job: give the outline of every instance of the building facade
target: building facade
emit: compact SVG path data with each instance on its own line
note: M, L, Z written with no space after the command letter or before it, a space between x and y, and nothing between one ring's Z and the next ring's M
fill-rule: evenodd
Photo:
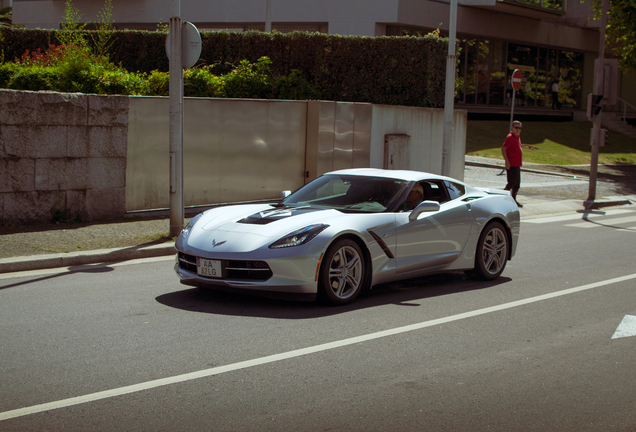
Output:
M522 86L515 96L515 105L529 109L547 110L553 108L551 88L555 81L559 87L559 106L567 110L584 111L593 82L594 66L600 43L599 22L591 19L593 12L590 0L582 4L579 0L459 0L457 15L457 89L456 104L474 108L503 108L511 103L510 75L515 68L522 72ZM279 32L303 31L347 35L372 36L398 36L421 35L437 31L443 36L449 33L450 0L240 0L180 0L180 15L183 20L192 22L201 30L223 30L237 32L266 29L266 25ZM153 30L168 23L173 10L173 0L112 0L112 20L116 28ZM59 28L64 19L65 0L12 0L14 23L31 28ZM97 0L73 0L73 6L81 13L83 22L96 22L105 2ZM634 81L632 76L620 74L618 96L636 105L636 91L629 83Z

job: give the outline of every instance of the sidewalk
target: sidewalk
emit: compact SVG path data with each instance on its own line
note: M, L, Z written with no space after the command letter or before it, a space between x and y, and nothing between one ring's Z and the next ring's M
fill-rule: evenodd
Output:
M144 217L137 216L114 222L16 227L0 227L0 273L6 273L51 268L81 266L91 264L171 255L175 254L174 241L168 237L170 219L166 216ZM522 170L522 187L516 199L524 205L520 210L522 219L563 212L584 210L584 202L587 197L589 166L565 167L526 164ZM599 207L636 204L636 166L620 167L599 167L599 175L595 205ZM466 156L465 180L467 184L501 189L505 184L505 175L501 175L503 161Z
M636 165L599 165L596 186L596 198L593 203L588 204L590 165L559 166L523 163L521 188L516 199L524 206L520 210L522 218L568 211L582 211L591 205L591 209L622 205L636 204ZM465 163L465 182L470 185L503 189L506 183L504 164L503 160L466 156ZM474 171L485 171L489 172L487 180Z

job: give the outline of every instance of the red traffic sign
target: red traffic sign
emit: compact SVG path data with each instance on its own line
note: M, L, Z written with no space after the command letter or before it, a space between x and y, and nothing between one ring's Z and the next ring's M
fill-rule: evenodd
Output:
M522 76L521 72L518 70L514 70L514 71L511 78L511 82L512 86L515 91L520 89L521 86Z

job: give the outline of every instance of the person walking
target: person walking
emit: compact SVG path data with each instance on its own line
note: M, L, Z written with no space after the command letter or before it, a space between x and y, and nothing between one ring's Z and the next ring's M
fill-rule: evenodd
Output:
M520 121L515 120L512 124L512 130L507 136L502 147L502 152L505 162L505 167L507 174L507 183L505 190L510 191L511 195L519 207L523 207L523 205L517 202L516 198L520 185L520 169L522 165L522 146L520 136L522 125Z
M559 106L558 93L559 95L559 87L557 81L553 81L551 88L552 100L552 109L560 109Z

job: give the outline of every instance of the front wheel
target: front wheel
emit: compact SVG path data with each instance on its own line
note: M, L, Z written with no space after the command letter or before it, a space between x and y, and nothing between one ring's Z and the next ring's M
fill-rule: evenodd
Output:
M507 262L508 252L508 237L506 236L505 229L501 223L497 222L493 222L487 225L480 236L476 250L475 267L472 271L466 273L470 276L474 276L486 280L493 280L499 277L505 268Z
M335 242L327 251L323 259L320 271L319 286L320 293L325 297L327 301L333 304L340 305L346 304L354 300L360 294L365 282L365 265L364 256L360 247L353 240L343 239Z

